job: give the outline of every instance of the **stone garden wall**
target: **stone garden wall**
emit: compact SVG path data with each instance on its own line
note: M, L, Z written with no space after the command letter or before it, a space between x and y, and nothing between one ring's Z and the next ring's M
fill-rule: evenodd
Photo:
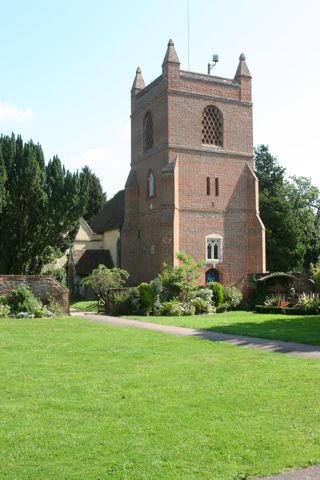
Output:
M56 299L64 313L69 314L69 291L52 277L47 275L0 275L0 295L7 296L11 291L19 286L29 287L33 294L41 300L45 304L49 302L50 298Z

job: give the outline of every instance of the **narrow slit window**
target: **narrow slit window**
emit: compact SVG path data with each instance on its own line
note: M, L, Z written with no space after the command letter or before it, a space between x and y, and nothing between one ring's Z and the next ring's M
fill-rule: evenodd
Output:
M219 178L216 177L215 180L215 196L219 196Z
M147 177L147 197L150 198L155 197L155 178L154 174L152 170L150 170Z
M144 151L146 151L152 148L153 146L153 121L152 117L151 112L147 112L144 118L144 122L143 131L144 137L143 141L144 145Z
M210 195L210 177L207 177L206 182L206 187L207 195Z

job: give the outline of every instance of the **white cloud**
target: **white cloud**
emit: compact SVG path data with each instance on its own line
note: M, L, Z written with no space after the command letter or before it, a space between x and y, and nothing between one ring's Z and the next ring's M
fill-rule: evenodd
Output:
M102 163L116 156L116 152L112 149L92 148L84 152L77 154L71 156L68 163L72 168L76 169L80 169L87 166L93 169L100 165Z
M33 114L32 110L28 108L26 109L20 109L14 105L9 103L4 102L0 102L0 121L6 121L10 120L17 121L28 121L32 119L33 118Z

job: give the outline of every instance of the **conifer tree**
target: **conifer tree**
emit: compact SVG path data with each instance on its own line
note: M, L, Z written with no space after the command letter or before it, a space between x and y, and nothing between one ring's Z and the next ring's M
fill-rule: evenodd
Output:
M80 175L65 170L57 156L45 164L44 156L40 145L36 145L31 141L24 143L20 136L16 137L0 136L0 273L15 274L36 274L40 272L43 265L64 254L74 240L76 234L79 227L79 220L84 212L84 203L82 199Z
M86 220L88 220L98 213L103 207L106 201L106 196L102 189L100 181L97 176L93 173L88 166L85 166L80 173L80 187L82 199L84 207L83 218Z

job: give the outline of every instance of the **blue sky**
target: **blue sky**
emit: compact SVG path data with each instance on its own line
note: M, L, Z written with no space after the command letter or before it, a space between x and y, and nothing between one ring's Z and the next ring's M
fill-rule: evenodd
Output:
M68 169L80 169L87 164L99 177L109 198L124 185L130 164L130 91L136 68L140 65L146 84L161 73L161 66L169 38L173 39L183 69L188 69L187 26L187 0L138 1L76 0L16 0L12 2L0 0L1 12L0 46L1 56L0 95L0 133L20 133L24 140L32 139L42 145L47 160L56 153ZM314 184L320 187L319 128L320 96L319 90L320 78L320 2L313 0L302 2L295 0L227 0L220 2L213 0L190 0L190 70L205 73L212 53L218 53L221 59L212 73L232 78L237 67L239 54L244 51L253 80L254 124L254 142L267 144L290 175L302 175L311 177Z

